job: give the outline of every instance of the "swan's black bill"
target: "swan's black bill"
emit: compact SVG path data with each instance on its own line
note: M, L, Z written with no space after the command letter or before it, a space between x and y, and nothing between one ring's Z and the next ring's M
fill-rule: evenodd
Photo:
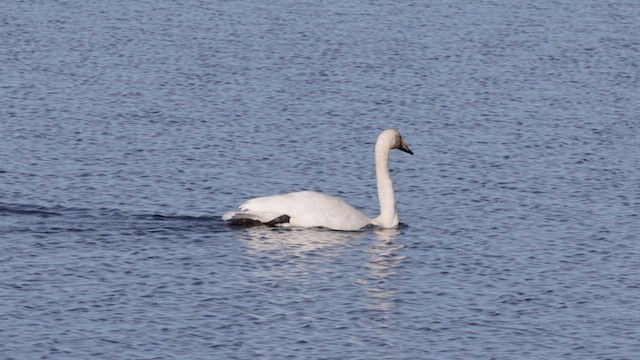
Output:
M402 151L410 154L413 155L413 153L409 148L407 144L405 143L403 139L400 139L400 144L397 148Z
M414 155L414 153L407 147L402 147L398 148L398 149L404 152L408 153L412 155Z
M413 152L411 151L406 143L398 133L399 143L396 148L402 151L410 154L413 155Z

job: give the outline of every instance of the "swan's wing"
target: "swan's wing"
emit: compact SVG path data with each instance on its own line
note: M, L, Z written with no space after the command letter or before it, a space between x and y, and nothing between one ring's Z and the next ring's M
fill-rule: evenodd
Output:
M305 191L279 195L255 198L241 204L239 212L230 212L223 215L223 220L230 220L237 223L251 225L255 222L273 225L288 222L290 226L309 227L324 227L337 230L357 230L373 223L370 219L340 198L310 191Z
M265 224L273 226L279 224L289 222L290 217L287 213L291 207L291 198L290 194L260 197L249 200L239 206L240 211L233 211L225 213L222 217L222 220L229 221L233 224L238 225L252 225L250 226Z

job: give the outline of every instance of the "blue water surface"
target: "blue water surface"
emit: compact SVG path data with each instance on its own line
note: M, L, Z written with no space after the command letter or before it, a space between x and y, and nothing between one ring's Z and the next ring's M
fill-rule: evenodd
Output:
M636 359L640 351L640 86L640 4L636 1L386 1L72 1L6 1L0 14L0 317L0 357L4 359L285 359ZM353 232L226 226L219 217L251 197L309 189L340 196L373 218L378 212L372 146L378 133L389 126L399 129L416 156L393 152L391 164L401 223L399 229Z

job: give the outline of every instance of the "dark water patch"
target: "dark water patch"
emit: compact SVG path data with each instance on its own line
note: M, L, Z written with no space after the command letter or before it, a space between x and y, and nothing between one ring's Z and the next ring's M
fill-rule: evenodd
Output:
M154 214L139 214L133 215L133 218L144 220L169 221L181 221L204 222L220 222L220 216L200 216L178 215L165 215L156 213Z
M24 204L14 205L3 204L0 208L0 213L11 218L11 223L4 229L5 233L57 234L63 233L104 232L115 231L133 234L153 233L198 232L204 232L223 231L222 223L219 217L199 216L178 216L154 214L131 214L118 210L104 208L100 209L74 208L68 208L57 206L49 208L41 206Z
M39 217L46 218L54 216L63 216L60 212L52 210L42 206L22 204L0 204L0 216L11 216L18 215L31 216L35 216Z

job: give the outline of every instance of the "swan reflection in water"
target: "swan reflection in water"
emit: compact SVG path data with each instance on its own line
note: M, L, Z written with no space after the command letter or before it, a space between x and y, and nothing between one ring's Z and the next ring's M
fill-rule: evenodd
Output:
M398 287L393 281L406 257L398 252L405 246L394 241L401 231L397 229L379 229L357 232L343 232L327 230L293 229L283 229L263 227L246 228L238 237L246 251L248 283L256 287L260 293L269 293L269 301L286 306L290 312L299 304L304 304L304 310L296 310L303 316L298 320L309 325L332 318L336 321L353 321L356 316L360 328L370 331L380 342L390 342L393 319L392 310L397 298ZM366 339L355 336L349 340L356 344L364 343ZM335 316L348 313L350 316ZM360 250L365 246L364 254Z
M243 232L239 239L247 250L251 253L259 256L280 257L285 258L293 256L296 257L303 257L307 256L311 253L319 250L330 251L334 251L355 240L359 240L365 237L368 233L361 231L347 232L322 229L284 228L257 226L246 228Z
M368 276L354 280L355 284L365 287L372 298L380 300L386 299L391 300L396 292L389 282L392 277L397 274L397 269L407 256L396 253L405 246L394 241L400 232L398 229L376 229L372 231L347 232L317 229L285 229L259 226L244 229L239 239L247 251L249 256L255 259L268 260L272 262L280 260L290 263L295 262L300 266L312 266L319 261L323 263L329 258L335 258L344 253L346 249L355 247L361 240L374 234L377 240L371 243L371 246L363 251L371 255L364 264L368 270ZM260 277L266 275L263 271L265 267L278 266L273 263L261 267ZM380 310L391 305L386 303L379 303ZM347 253L346 258L352 258ZM313 261L308 260L313 257Z
M370 270L369 279L358 279L357 283L364 287L369 295L371 301L368 305L368 309L384 312L388 312L393 307L393 303L397 293L397 289L393 284L391 280L397 274L397 270L401 265L402 261L406 259L405 255L398 254L398 251L405 247L404 244L393 241L399 235L399 229L379 229L375 231L378 239L370 248L364 251L372 255L364 265Z

